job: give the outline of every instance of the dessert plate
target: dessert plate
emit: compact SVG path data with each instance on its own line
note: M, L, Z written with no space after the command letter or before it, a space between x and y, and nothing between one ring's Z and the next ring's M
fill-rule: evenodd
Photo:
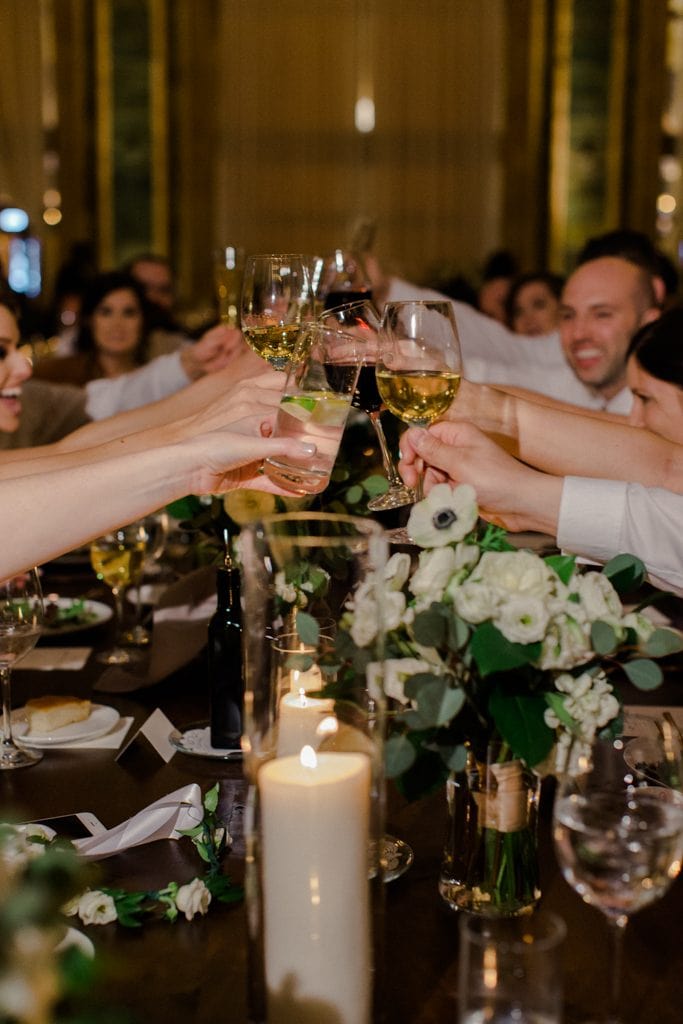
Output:
M33 735L28 732L28 723L25 709L21 708L14 712L12 721L14 738L21 744L28 747L42 748L79 741L94 739L104 735L110 731L119 720L120 716L117 710L106 705L93 704L91 712L87 719L67 725L48 734L39 734Z

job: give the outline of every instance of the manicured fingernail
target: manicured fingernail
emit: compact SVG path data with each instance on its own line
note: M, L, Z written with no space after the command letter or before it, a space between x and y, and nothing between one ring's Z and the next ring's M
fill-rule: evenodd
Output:
M312 455L315 454L317 450L317 446L315 444L306 442L301 442L301 446L303 453Z

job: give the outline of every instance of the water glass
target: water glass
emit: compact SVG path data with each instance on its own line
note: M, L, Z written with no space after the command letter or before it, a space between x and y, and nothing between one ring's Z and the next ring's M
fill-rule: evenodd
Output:
M302 331L294 359L289 368L273 433L273 437L290 437L314 444L317 450L313 456L299 459L281 456L266 458L264 465L265 473L280 486L300 495L321 493L328 486L355 390L365 351L363 340L319 324L308 324Z
M566 927L562 919L547 910L508 919L466 915L461 918L460 933L458 1024L561 1024L563 997L561 947L566 934Z

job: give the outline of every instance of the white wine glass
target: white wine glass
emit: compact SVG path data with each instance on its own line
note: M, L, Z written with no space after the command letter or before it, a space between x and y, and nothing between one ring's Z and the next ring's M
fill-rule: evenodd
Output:
M137 577L130 581L136 586L135 595L135 622L131 629L124 633L123 637L124 643L139 647L147 646L151 640L151 633L142 623L142 586L146 575L154 571L164 551L169 530L169 517L165 509L144 517L137 522L145 539L145 556Z
M676 786L650 784L645 776L629 766L624 756L624 744L621 740L599 739L592 746L581 750L578 757L572 758L577 774L560 776L553 811L553 836L557 858L565 879L584 901L599 910L607 920L612 938L610 1006L601 1023L620 1024L619 1011L623 938L628 921L634 913L662 897L680 871L683 854L683 795ZM680 760L672 777L680 778Z
M406 486L400 476L389 448L381 421L382 401L378 388L375 370L381 321L379 314L371 301L366 299L344 304L325 311L320 318L325 327L333 323L339 324L345 332L361 338L364 343L364 356L352 402L353 406L360 409L368 415L376 434L382 458L384 473L388 483L388 490L368 501L368 509L375 512L392 510L415 502L415 492Z
M276 369L285 370L292 359L299 335L301 322L312 314L312 300L308 262L302 255L272 255L251 255L246 262L241 299L241 325L244 338L255 353L265 359Z
M43 620L43 601L38 571L34 568L0 582L0 676L2 683L3 731L2 745L0 749L0 770L26 767L38 762L42 757L41 752L18 747L13 738L11 715L11 674L13 666L33 648L40 637Z
M126 587L141 576L144 561L147 551L145 530L139 521L109 532L93 541L90 550L91 564L98 578L111 588L114 599L115 613L116 640L113 648L99 653L96 657L98 661L111 665L124 665L137 660L138 654L121 646L123 623L123 598Z
M406 301L386 304L380 329L376 371L378 390L384 404L396 417L409 426L428 426L446 412L457 395L462 375L462 360L457 327L452 305L449 301ZM414 500L419 501L423 495L423 469L420 469Z

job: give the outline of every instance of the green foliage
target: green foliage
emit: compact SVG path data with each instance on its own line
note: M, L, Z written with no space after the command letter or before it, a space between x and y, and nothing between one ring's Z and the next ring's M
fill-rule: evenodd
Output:
M605 564L602 572L610 581L618 593L622 594L631 592L641 586L646 576L645 566L641 560L632 554L619 554Z
M473 658L482 677L498 672L517 668L529 664L539 657L541 650L541 643L536 643L525 645L510 642L503 635L489 620L475 627L472 637L470 647Z

